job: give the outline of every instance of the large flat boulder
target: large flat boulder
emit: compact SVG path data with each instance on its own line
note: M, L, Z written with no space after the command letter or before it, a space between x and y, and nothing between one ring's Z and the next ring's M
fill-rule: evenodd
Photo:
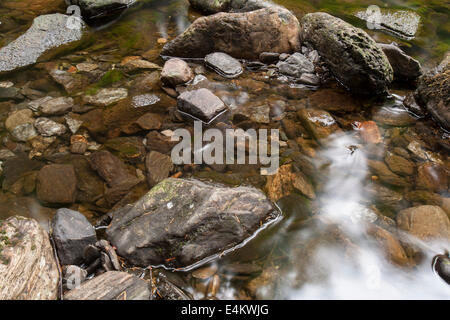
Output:
M319 12L305 15L301 20L302 30L301 37L302 41L309 43L318 51L322 59L328 66L336 78L346 87L352 91L359 94L369 94L374 95L386 92L388 85L393 81L393 70L384 52L378 47L376 42L365 32L361 29L357 28L342 20L325 13Z
M125 272L109 271L81 284L81 286L71 290L63 296L65 300L149 300L151 294L148 282Z
M15 216L0 222L0 300L50 300L57 299L58 295L59 272L47 232L41 227L37 221L19 216Z
M0 49L0 74L1 74L34 64L40 59L49 58L52 49L59 48L64 45L74 45L81 40L85 30L85 25L80 19L78 24L70 23L68 15L58 14L52 14L40 16L34 19L33 23L29 29L21 36L6 46Z
M297 19L289 10L279 7L274 7L242 13L221 13L199 18L183 33L175 39L164 46L161 55L166 56L201 58L212 52L224 52L235 58L252 59L258 59L260 54L264 52L290 53L300 49L300 27Z
M233 188L207 183L193 179L188 180L168 178L157 185L134 205L127 206L112 213L113 220L107 230L107 235L112 245L117 248L117 253L134 265L145 267L151 265L163 265L169 268L180 268L189 266L205 260L225 251L232 249L241 244L266 223L276 218L279 214L262 192L252 187L243 187Z

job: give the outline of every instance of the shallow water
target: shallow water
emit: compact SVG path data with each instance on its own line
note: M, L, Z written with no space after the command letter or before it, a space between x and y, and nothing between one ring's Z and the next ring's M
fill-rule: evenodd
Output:
M278 201L284 217L282 221L262 232L244 247L212 263L220 278L220 290L215 296L220 299L253 298L312 299L316 298L335 299L443 298L450 299L450 288L430 271L431 256L449 248L449 243L422 244L400 234L396 235L407 246L413 244L424 249L426 255L411 267L398 267L388 261L384 252L368 234L368 222L380 221L381 217L394 218L397 210L425 202L420 199L406 199L408 192L415 189L414 178L407 188L388 188L402 197L394 205L370 190L376 180L368 165L368 159L383 159L386 152L405 152L409 142L423 139L432 159L439 159L448 169L448 155L439 143L442 137L447 138L429 119L421 120L407 113L401 101L409 90L399 89L388 99L357 99L358 109L347 113L331 112L344 131L330 136L318 145L305 135L308 144L296 147L309 156L306 162L293 156L297 151L294 146L282 151L282 163L295 163L308 177L316 188L316 200L311 200L299 194L293 194ZM307 12L326 11L366 30L378 41L401 43L407 53L418 59L428 68L435 66L450 48L450 36L449 5L442 1L394 1L282 0L276 2L290 8L298 17ZM58 63L73 64L88 57L110 64L118 64L125 56L144 55L148 60L162 64L159 53L163 45L157 41L161 38L171 39L184 30L199 14L189 9L187 0L153 1L132 8L108 27L93 30L75 56L64 56L53 60ZM234 111L259 103L270 103L284 106L286 119L290 119L308 100L314 92L311 88L290 86L282 83L269 83L264 72L251 72L247 70L238 80L228 81L208 71L209 87ZM375 4L385 8L414 10L422 17L417 36L411 40L404 40L382 31L368 30L365 22L355 17L354 13ZM186 174L234 185L244 183L264 187L264 180L253 167L234 167L225 173L209 168L201 168ZM8 192L0 198L1 218L28 210L44 224L54 210L40 206L30 194L25 200ZM362 145L353 126L354 121L362 122L373 119L379 123L385 144L378 148ZM193 278L190 273L175 273L169 275L178 285L198 299L204 298L209 282ZM6 44L26 29L33 17L31 13L20 22L3 23L0 44ZM19 85L41 77L43 71L39 69L16 74L7 79ZM383 123L383 117L387 114L393 119L413 118L408 124L399 126ZM0 21L4 22L11 12L0 4ZM85 211L94 221L99 212L85 207ZM281 128L279 120L259 127ZM331 83L330 89L351 98ZM155 98L159 99L163 93L155 89ZM134 88L136 94L149 94ZM448 189L440 194L448 198ZM117 83L122 84L126 81L119 79ZM318 108L313 102L311 107ZM421 161L413 160L416 165Z

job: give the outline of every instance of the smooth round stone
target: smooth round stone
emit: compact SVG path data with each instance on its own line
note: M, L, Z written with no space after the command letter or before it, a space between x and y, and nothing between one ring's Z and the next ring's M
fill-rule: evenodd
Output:
M216 72L220 75L227 78L235 78L239 76L243 71L242 67L239 61L225 53L219 52L218 52L207 55L205 58L205 62L206 66L210 68Z

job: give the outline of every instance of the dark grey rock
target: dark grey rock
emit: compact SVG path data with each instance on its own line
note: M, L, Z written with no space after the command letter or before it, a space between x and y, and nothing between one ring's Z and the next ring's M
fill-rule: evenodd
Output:
M284 61L280 61L277 65L279 69L280 73L296 78L300 78L302 74L307 73L314 73L315 68L313 63L306 57L303 54L296 52Z
M404 80L406 81L411 80L415 80L422 75L421 65L418 61L407 55L397 46L393 44L384 44L380 43L377 45L381 48L388 58L394 72L394 79L399 80Z
M117 253L131 263L138 266L163 265L169 268L175 268L186 267L234 248L253 235L263 224L276 218L279 214L273 207L271 203L262 192L252 187L244 187L232 188L206 183L193 179L188 180L169 178L154 187L143 197L133 205L129 205L112 213L113 220L107 230L107 236L113 246L117 247Z
M148 282L126 272L110 271L98 276L90 280L85 282L80 286L66 293L64 297L65 300L149 300L151 295Z
M84 261L84 250L89 245L95 244L97 240L95 231L93 227L86 218L86 217L79 212L64 208L58 210L52 220L52 234L57 250L61 265L81 265Z
M20 89L13 87L0 87L0 101L5 100L23 100L24 98L24 96L20 93Z
M205 58L205 65L210 68L216 72L220 75L227 78L235 78L242 74L243 70L240 62L227 54L222 52L215 52L217 53L208 54Z
M189 114L206 122L208 122L221 112L225 110L226 108L225 104L215 95L209 90L205 88L202 88L197 90L189 91L184 92L178 96L178 109Z
M0 74L12 71L22 67L26 67L35 63L45 54L50 50L65 45L81 40L85 29L84 23L79 19L79 25L75 24L73 28L67 28L69 16L56 13L57 14L43 15L35 18L31 27L21 36L6 46L0 49Z
M342 84L355 93L374 95L387 92L388 85L393 81L393 71L388 59L384 53L377 45L375 41L365 32L361 29L355 27L338 18L332 16L326 13L319 12L305 15L302 19L302 32L301 37L303 41L309 43L315 49L334 75Z

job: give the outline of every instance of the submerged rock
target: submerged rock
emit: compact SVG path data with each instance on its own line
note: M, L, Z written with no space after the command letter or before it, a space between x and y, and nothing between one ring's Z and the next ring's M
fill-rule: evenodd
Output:
M63 97L47 99L46 100L47 96L45 99L41 104L39 104L38 108L43 114L48 115L62 115L66 113L71 110L74 104L73 99L69 97Z
M141 266L156 265L164 265L168 267L186 267L217 254L233 248L247 239L265 223L277 217L277 213L262 192L252 187L231 188L213 184L209 184L193 179L189 180L169 178L158 184L146 195L133 205L127 206L112 213L113 220L106 232L111 242L117 249L118 254L126 259L132 264Z
M203 12L207 14L222 12L236 11L239 12L246 12L255 10L265 8L276 6L272 1L262 0L189 0L192 7Z
M301 20L302 28L301 36L302 40L312 45L319 53L322 59L328 66L336 78L345 86L356 93L374 95L387 92L387 88L393 79L393 71L386 56L373 39L365 32L361 29L356 28L342 20L325 13L318 13L306 14Z
M149 300L151 295L148 282L126 272L110 271L98 276L90 280L85 282L80 286L66 293L64 297L65 300Z
M209 90L205 88L203 88L196 90L183 92L178 98L178 109L189 114L206 122L210 121L218 114L226 109L226 105L215 95Z
M184 61L180 59L176 58L172 58L165 63L163 69L161 73L161 81L166 85L174 87L178 85L186 83L190 81L194 78L194 74L188 64Z
M58 281L59 277L58 268L49 239L47 232L41 227L37 221L19 216L14 216L0 222L0 300L53 300L57 299L58 293Z
M106 107L116 103L128 97L128 90L124 88L116 88L118 89L110 88L105 88L107 89L102 89L94 95L90 96L85 96L84 101L89 104L101 107Z
M44 117L40 117L35 120L34 125L37 130L43 137L60 136L66 133L67 129L64 125L58 123L50 119Z
M32 116L32 111L28 109L19 110L14 112L6 119L5 124L6 129L10 132L14 139L25 142L35 138L38 134L35 129L34 124L34 120Z
M79 25L74 25L73 28L67 28L69 16L56 13L56 14L45 15L35 18L31 27L21 36L6 46L0 49L0 74L11 71L34 64L45 55L46 57L49 50L73 43L82 39L85 27L83 22L79 19Z
M323 110L309 109L301 109L297 114L299 118L305 127L311 134L315 139L319 140L327 138L330 134L337 133L341 130L333 117L327 112Z
M217 52L224 52L236 58L251 59L258 59L261 53L270 51L280 53L297 51L300 47L299 37L300 27L297 18L287 9L275 7L243 13L219 13L214 15L199 18L183 33L175 39L164 46L161 55L170 56L201 58L210 53Z
M56 213L52 220L52 236L55 243L60 261L61 265L81 265L84 261L84 250L88 245L96 243L97 239L95 231L93 227L86 218L86 217L79 212L64 208L63 208L56 211Z
M42 202L50 204L70 204L74 202L76 195L77 179L73 165L63 165L53 164L42 167L37 176L37 197Z
M397 80L404 80L406 81L411 80L415 80L422 75L421 65L418 61L407 55L397 46L393 44L383 44L379 43L378 45L383 51L386 55L393 69L394 73L394 78Z
M217 53L208 54L205 58L205 65L210 68L216 72L220 75L227 78L235 78L239 76L243 71L242 67L239 61L235 59L227 54L222 52L215 52Z
M172 171L174 166L170 157L164 154L155 151L151 151L146 157L145 163L146 167L148 184L152 187L165 179L169 177L170 172Z

